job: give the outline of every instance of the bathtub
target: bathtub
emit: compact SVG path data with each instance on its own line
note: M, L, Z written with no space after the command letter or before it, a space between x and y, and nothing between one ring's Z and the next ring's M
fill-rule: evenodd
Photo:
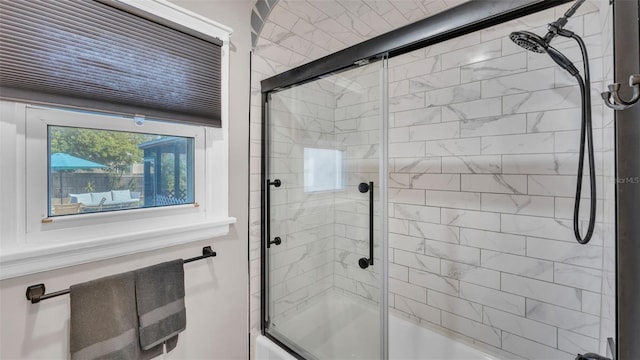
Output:
M324 299L313 304L289 318L280 320L273 329L274 333L280 334L307 349L312 348L320 359L372 359L377 357L379 335L368 333L362 329L377 329L377 312L371 306L341 293L324 294ZM396 316L389 314L389 359L459 360L499 360L495 356L487 354L473 347L432 330L420 326ZM261 335L256 339L256 360L295 360L295 358L266 337ZM349 355L350 345L355 341L368 344L362 348L366 352L355 355Z

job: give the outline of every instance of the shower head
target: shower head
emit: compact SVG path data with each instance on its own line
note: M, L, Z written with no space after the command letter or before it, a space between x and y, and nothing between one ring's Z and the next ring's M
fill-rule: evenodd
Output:
M571 74L572 76L576 76L579 72L570 60L558 50L549 45L549 40L538 35L527 31L518 31L510 33L509 37L513 42L527 50L537 53L547 53L552 59L556 63Z
M548 44L543 38L536 34L526 31L515 31L517 32L512 32L509 36L512 41L519 46L520 46L527 50L538 53L546 53L547 51Z

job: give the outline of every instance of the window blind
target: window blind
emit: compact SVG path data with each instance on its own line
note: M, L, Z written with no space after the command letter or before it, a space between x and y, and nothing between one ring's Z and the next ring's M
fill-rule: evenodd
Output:
M68 106L127 114L141 114L149 117L219 127L221 123L221 42L216 39L199 37L136 14L93 0L17 0L13 1L0 1L0 98L14 100Z

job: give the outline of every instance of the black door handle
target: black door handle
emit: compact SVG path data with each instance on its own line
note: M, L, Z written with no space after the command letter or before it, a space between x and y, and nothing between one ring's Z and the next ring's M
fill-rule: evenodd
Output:
M279 245L283 242L282 241L280 237L275 237L274 240L269 242L269 244Z
M369 192L369 258L364 257L359 259L358 263L361 268L365 269L374 264L374 255L373 251L374 245L374 229L373 225L374 217L374 183L369 181L369 184L363 182L359 184L358 189L361 193Z
M270 215L271 211L270 204L270 188L272 185L277 188L281 186L282 182L278 179L276 179L272 182L268 179L266 179L265 198L265 216L266 230L265 239L267 248L270 248L271 244L279 245L281 243L275 243L275 239L273 241L269 241L270 237Z

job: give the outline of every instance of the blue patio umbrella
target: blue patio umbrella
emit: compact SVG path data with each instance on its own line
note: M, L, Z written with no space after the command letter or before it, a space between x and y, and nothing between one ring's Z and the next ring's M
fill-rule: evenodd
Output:
M66 171L73 171L83 169L98 169L107 168L107 166L88 160L84 159L65 153L53 153L50 158L50 167L51 171L55 171L59 172ZM60 180L60 200L62 204L62 173L59 174Z

